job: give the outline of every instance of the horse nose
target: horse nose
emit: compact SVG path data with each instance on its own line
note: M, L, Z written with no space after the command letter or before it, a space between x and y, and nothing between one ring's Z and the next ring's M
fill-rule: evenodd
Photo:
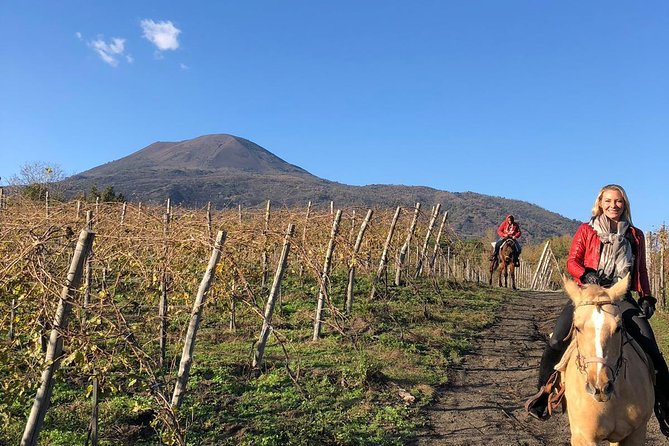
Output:
M594 397L598 392L595 386L593 386L590 382L586 382L585 387L586 392Z
M585 387L586 392L592 396L599 401L607 401L610 397L614 389L612 381L607 381L602 387L594 385L589 382L586 382Z

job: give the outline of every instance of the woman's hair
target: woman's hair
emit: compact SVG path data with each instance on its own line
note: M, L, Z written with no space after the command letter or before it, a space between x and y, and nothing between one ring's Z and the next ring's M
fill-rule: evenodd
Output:
M605 191L610 190L615 190L621 193L624 203L623 218L628 221L631 226L632 224L632 220L629 200L625 191L623 187L619 185L613 184L608 184L610 185L603 186L598 194L592 209L592 214L595 218L603 214L603 210L601 204L602 197Z

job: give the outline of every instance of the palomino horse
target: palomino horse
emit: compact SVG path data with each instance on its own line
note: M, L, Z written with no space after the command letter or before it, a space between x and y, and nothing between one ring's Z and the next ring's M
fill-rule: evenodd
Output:
M575 306L573 321L572 341L563 359L556 369L563 368L562 378L571 433L571 445L594 445L607 439L611 445L643 445L646 437L646 424L653 413L654 399L653 378L651 372L653 368L644 352L624 329L620 310L628 304L622 299L628 291L629 274L608 290L595 285L580 287L574 282L564 278L564 287Z
M515 277L515 267L513 258L514 256L515 244L513 240L509 238L506 238L500 247L497 257L490 262L490 272L489 285L492 285L493 278L495 270L497 269L498 275L498 285L502 288L502 273L504 276L504 287L508 287L508 276L510 275L511 279L512 289L516 290Z

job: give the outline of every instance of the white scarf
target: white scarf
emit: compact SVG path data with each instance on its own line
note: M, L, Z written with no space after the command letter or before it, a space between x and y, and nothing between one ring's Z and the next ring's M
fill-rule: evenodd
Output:
M630 240L625 236L630 224L627 220L622 220L617 223L617 231L614 233L610 232L610 220L603 214L592 218L589 224L597 233L602 243L598 272L601 277L615 282L631 271L634 260Z

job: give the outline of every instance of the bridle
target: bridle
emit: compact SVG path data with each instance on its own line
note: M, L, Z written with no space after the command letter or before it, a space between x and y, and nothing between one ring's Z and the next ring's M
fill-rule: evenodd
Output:
M620 340L621 338L620 353L614 365L609 364L606 357L593 356L591 357L585 357L581 355L578 343L578 337L575 338L576 342L576 350L577 354L576 359L576 364L579 371L585 375L587 365L594 363L598 363L603 365L611 370L612 374L611 384L615 383L624 363L623 352L623 348L626 343L625 340L627 337L621 320L620 329ZM610 300L605 301L587 301L579 303L576 307L592 305L597 306L597 310L600 311L602 306L607 305L618 307L618 303Z

